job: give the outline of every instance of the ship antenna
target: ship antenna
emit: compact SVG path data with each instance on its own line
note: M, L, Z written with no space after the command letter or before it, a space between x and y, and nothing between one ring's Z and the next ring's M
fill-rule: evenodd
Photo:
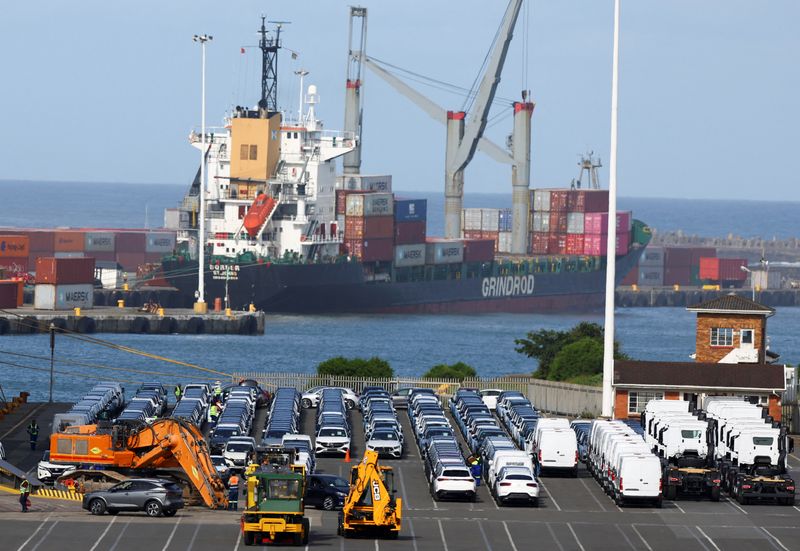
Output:
M269 21L276 24L275 38L267 37L266 22L265 16L261 16L262 23L259 33L261 36L259 43L259 47L262 52L261 98L258 103L259 108L268 112L277 112L277 93L278 77L277 75L278 51L281 47L280 42L280 34L283 25L290 22L284 21Z

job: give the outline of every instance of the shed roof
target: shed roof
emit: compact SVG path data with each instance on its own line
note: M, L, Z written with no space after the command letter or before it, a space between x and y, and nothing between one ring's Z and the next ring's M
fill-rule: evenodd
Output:
M785 386L784 366L780 365L762 364L725 364L719 363L630 361L616 360L614 364L614 386L630 386L675 388L679 387L704 388L722 390L744 389L755 390L783 390Z
M707 313L755 314L768 317L775 313L775 309L758 303L747 298L732 293L711 299L695 305L687 307L688 311Z

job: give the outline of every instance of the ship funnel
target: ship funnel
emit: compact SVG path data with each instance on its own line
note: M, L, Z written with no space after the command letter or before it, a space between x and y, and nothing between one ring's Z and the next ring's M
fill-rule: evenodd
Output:
M535 104L531 102L515 102L513 106L514 111L513 130L511 142L513 162L512 171L512 232L511 253L516 254L526 254L528 247L529 227L530 193L529 189L530 175L531 119Z

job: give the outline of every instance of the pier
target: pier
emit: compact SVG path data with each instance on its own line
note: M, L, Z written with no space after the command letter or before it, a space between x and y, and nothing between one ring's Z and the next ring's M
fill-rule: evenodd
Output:
M684 307L689 306L724 295L733 293L746 298L753 298L753 290L744 288L734 289L710 290L695 288L677 288L668 287L640 288L634 291L631 287L617 288L616 295L616 306L621 307ZM774 289L774 290L755 291L755 300L761 304L772 307L800 306L800 289Z

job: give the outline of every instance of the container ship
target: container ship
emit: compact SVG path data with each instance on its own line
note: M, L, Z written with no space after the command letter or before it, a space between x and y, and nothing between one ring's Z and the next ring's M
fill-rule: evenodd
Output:
M327 130L315 112L319 97L315 84L305 88L300 74L301 101L296 113L283 112L277 108L277 58L281 33L267 33L262 20L260 47L262 55L262 96L255 108L236 106L225 118L224 126L192 132L189 142L202 153L207 183L202 181L200 169L179 206L166 212L167 226L177 229L178 251L162 259L163 275L189 301L197 297L199 247L204 247L203 277L207 302L221 297L231 309L253 307L272 313L444 313L509 312L540 313L594 310L603 307L608 213L608 191L597 189L526 189L520 195L515 188L513 209L460 209L460 227L454 239L427 236L427 202L394 195L391 175L360 174L360 110L351 108L358 100L362 80L348 74L344 131ZM618 285L637 262L649 239L648 229L628 211L617 215L616 276ZM534 105L523 100L514 104L515 115L527 115L527 151L522 153L529 159L530 116ZM200 235L201 189L205 189L205 235ZM343 158L344 174L337 175L338 159ZM448 122L464 117L448 113ZM524 232L521 252L519 232ZM517 186L522 170L516 170Z

